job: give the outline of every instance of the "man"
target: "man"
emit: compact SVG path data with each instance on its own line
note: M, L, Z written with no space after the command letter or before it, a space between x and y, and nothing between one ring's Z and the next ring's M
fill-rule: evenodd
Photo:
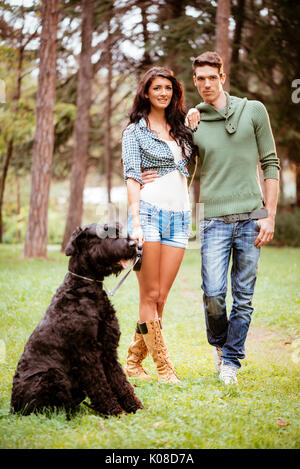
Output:
M279 163L267 112L262 102L231 96L222 89L226 79L221 58L216 52L204 52L193 61L193 81L204 102L195 107L199 111L189 111L188 118L189 123L194 132L194 143L198 146L200 167L200 203L204 203L204 220L200 223L201 243L203 301L206 323L208 342L215 347L215 358L216 368L220 373L220 379L226 384L237 384L236 372L241 366L240 359L245 358L245 343L253 311L252 300L256 279L260 248L273 238L278 195ZM227 279L230 258L232 258L231 285L233 301L231 313L227 319L226 305ZM264 202L258 175L258 156L263 171L265 183L265 198Z

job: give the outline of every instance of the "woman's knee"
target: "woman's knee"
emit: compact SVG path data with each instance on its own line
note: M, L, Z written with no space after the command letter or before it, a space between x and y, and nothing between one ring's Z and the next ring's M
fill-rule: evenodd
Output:
M140 301L144 303L157 305L159 298L159 289L157 288L148 288L150 289L146 289L140 292Z
M168 292L165 292L161 290L160 289L157 303L159 308L164 306L166 302L168 294Z

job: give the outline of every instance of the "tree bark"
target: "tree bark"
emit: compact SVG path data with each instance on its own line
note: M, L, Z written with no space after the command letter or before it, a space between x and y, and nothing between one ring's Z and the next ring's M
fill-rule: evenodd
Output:
M3 220L2 211L4 194L5 184L7 174L10 161L12 156L13 150L13 138L11 138L8 144L5 157L3 169L1 178L0 183L0 243L4 242L3 241Z
M108 35L106 43L107 81L107 96L106 100L105 121L105 167L106 171L107 193L107 198L109 204L111 201L111 183L112 165L111 142L111 131L112 97L112 57L111 44L110 21L110 17L107 22L108 30Z
M40 52L40 61L36 108L36 126L33 149L33 156L31 176L31 185L30 208L23 255L27 257L40 257L45 258L47 254L47 229L48 203L51 177L52 159L54 140L54 116L56 77L56 46L59 8L59 0L43 0L42 5L42 26Z
M142 31L144 46L144 54L141 63L139 67L139 72L141 73L145 71L151 64L152 66L152 61L149 53L146 48L148 47L149 43L149 32L147 28L148 21L147 14L147 9L149 5L149 1L145 1L141 2L140 7L141 11L142 23Z
M164 25L165 22L176 19L180 17L184 14L185 5L184 2L171 0L165 0L165 2L161 4L160 10L159 11L160 25ZM172 70L177 76L181 71L181 65L178 61L178 54L172 45L171 48L167 47L168 48L164 51L166 55L165 55L164 59L166 66Z
M73 156L71 173L70 196L66 226L62 246L62 251L64 251L66 245L74 229L81 224L83 209L83 194L86 175L87 171L88 149L89 115L91 103L91 93L93 73L93 67L91 62L92 50L93 18L94 0L82 0L81 4L82 18L82 43L78 76L77 97L77 110L74 128L74 137Z
M232 52L231 63L236 65L239 61L239 52L241 45L242 34L245 17L245 0L238 0L237 9L237 13L235 17L235 23L236 23L233 41L232 48Z
M296 204L295 204L297 208L300 208L300 163L296 163Z
M19 244L21 241L21 231L19 225L19 220L21 213L21 200L20 183L20 179L17 173L16 176L16 182L17 200L17 240Z
M0 181L0 243L4 242L3 241L3 219L2 210L3 206L4 194L6 179L10 162L13 154L14 140L12 136L8 143L4 163L3 169ZM18 104L21 94L22 69L23 63L24 51L25 47L22 43L23 39L23 34L21 30L20 37L20 43L18 60L17 75L17 84L15 93L12 99L13 103L13 112L16 113L18 108Z
M216 18L216 50L221 56L223 60L224 66L224 70L227 76L224 88L228 92L230 88L229 71L230 73L230 50L229 27L229 21L231 10L230 0L218 0L218 4Z

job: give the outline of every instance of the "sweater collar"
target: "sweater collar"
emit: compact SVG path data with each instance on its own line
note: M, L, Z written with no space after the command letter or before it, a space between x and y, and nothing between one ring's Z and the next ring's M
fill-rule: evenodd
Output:
M201 114L201 120L206 121L213 121L224 120L225 129L230 135L236 132L240 118L247 101L247 98L240 98L229 95L225 90L226 99L227 103L225 108L217 110L210 104L202 103L196 106L199 110Z

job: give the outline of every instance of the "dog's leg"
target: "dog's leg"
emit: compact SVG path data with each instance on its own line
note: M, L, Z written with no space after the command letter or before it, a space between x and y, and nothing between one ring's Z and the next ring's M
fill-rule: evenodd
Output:
M29 378L20 382L16 379L13 384L11 404L12 411L16 412L20 412L24 415L27 415L33 412L43 412L47 409L56 409L63 408L68 409L72 402L70 390L70 384L65 375L61 373L59 369L50 369L46 372L39 372Z
M101 352L96 352L94 351L89 354L85 354L84 358L82 358L81 369L84 371L81 375L81 383L87 394L91 402L91 407L102 415L117 415L123 412L123 410L113 392L107 380L101 360Z
M124 372L119 362L111 359L109 364L105 368L106 377L109 382L111 387L117 398L119 403L124 410L128 413L135 413L138 409L142 409L143 407L142 403L137 397L132 386L128 381Z
M119 403L126 412L131 413L143 408L141 401L137 397L132 386L127 379L122 367L118 360L117 350L119 337L119 328L117 319L115 316L111 322L106 324L105 334L102 338L103 344L103 364L107 380Z

